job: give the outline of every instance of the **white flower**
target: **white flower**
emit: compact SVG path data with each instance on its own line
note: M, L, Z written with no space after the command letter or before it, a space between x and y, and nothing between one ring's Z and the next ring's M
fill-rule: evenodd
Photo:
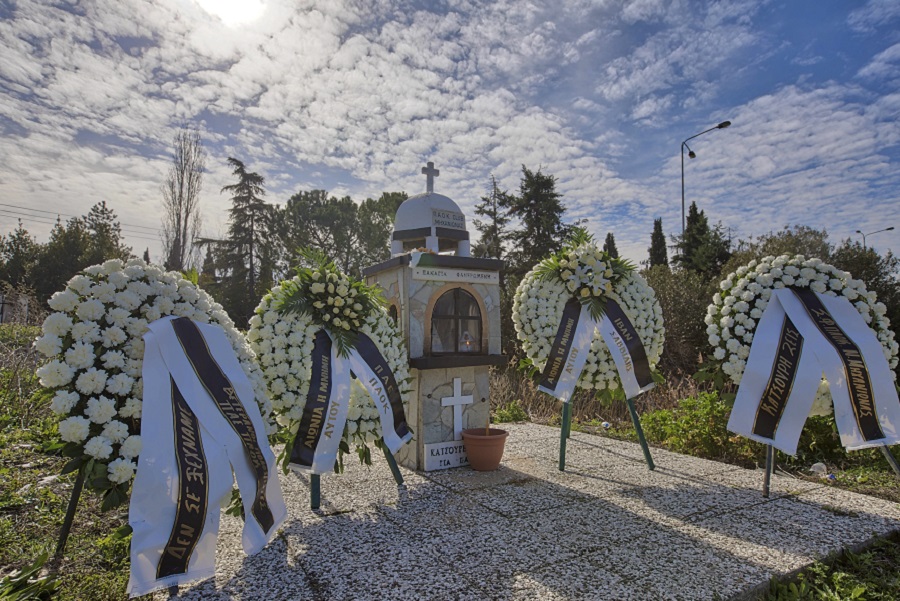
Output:
M76 311L77 316L83 320L88 321L96 321L102 318L105 312L105 308L102 302L97 299L89 299L80 303Z
M86 369L92 366L95 360L94 350L92 345L81 342L75 342L65 353L65 362L75 369Z
M118 458L109 463L107 467L108 479L113 483L124 483L130 481L134 476L136 469L136 464L131 460L122 458Z
M134 379L125 373L120 373L109 378L106 385L106 389L110 394L117 395L124 395L131 391L134 384Z
M66 312L73 312L78 305L78 295L72 291L67 289L62 291L57 292L49 299L48 304L53 311Z
M123 457L129 459L138 457L142 450L142 440L140 435L130 435L122 443L119 450L119 454Z
M71 381L74 376L74 370L64 362L57 360L52 360L36 370L36 374L41 385L46 388L56 388L67 385Z
M63 390L58 390L51 401L50 407L52 411L58 415L63 415L68 414L80 399L80 395L76 392Z
M113 420L106 423L101 434L114 443L120 443L128 437L128 426L120 421Z
M118 412L120 417L138 419L141 417L142 407L142 401L139 399L131 397L133 398L128 398Z
M88 400L87 407L84 412L91 422L99 424L104 424L108 422L117 414L117 410L114 401L106 397L93 397Z
M107 379L107 375L105 371L92 367L82 373L77 377L75 385L77 390L83 394L88 395L101 393L106 387Z
M108 351L101 356L101 360L103 361L103 367L107 370L120 369L125 366L125 355L120 351Z
M63 313L51 313L45 320L42 326L43 333L62 337L66 336L71 330L73 323L71 317Z
M68 442L81 443L87 438L90 428L90 422L83 417L77 416L73 416L61 421L58 427L60 437L63 441Z
M46 357L52 357L59 354L62 348L62 339L57 335L48 333L37 339L34 344L34 349Z

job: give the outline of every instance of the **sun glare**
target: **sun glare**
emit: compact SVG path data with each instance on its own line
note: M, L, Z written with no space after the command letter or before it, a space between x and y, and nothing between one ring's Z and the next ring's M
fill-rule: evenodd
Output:
M208 13L221 19L226 26L233 27L248 23L260 17L263 12L265 7L262 0L196 0L199 5Z

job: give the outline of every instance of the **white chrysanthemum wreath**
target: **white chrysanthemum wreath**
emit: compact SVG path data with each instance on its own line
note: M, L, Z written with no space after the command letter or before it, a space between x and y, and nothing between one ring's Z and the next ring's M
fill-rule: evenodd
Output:
M665 333L661 308L652 289L627 261L611 257L598 248L586 234L579 232L565 248L540 263L525 276L515 293L512 317L518 337L526 354L522 367L540 372L546 363L566 304L573 296L589 307L597 322L602 316L607 297L617 302L635 327L646 352L651 369L655 368L662 353ZM621 394L621 383L614 361L600 333L595 330L586 364L578 383L581 388L598 390L603 396Z
M306 255L315 267L298 269L296 277L282 282L263 298L250 321L248 337L252 348L258 356L270 393L274 417L287 439L282 464L287 465L292 445L306 404L312 368L312 353L315 334L324 327L332 334L339 352L349 344L355 332L362 332L371 338L391 369L399 386L404 408L408 412L411 390L407 356L402 338L394 322L387 313L380 291L340 272L332 262L319 255ZM364 463L371 464L369 442L378 445L382 435L378 411L365 388L354 377L352 381L350 406L339 455L338 470L342 467L343 456L353 446Z
M713 348L713 367L706 372L720 370L735 384L740 384L745 369L756 327L770 299L772 290L789 286L807 288L815 292L832 296L843 296L853 303L865 322L875 331L892 370L898 366L898 345L886 314L886 306L878 301L874 291L868 291L861 280L853 279L849 273L838 269L815 258L807 259L801 255L768 256L758 261L754 260L726 277L720 284L722 292L715 294L705 317L709 342ZM827 381L823 379L818 391L810 415L830 415L834 409Z
M168 315L183 316L201 322L214 324L223 328L255 390L264 420L268 421L269 408L262 376L254 361L253 353L224 310L205 292L176 272L168 272L136 258L126 263L115 259L88 268L68 281L65 290L55 293L47 304L55 311L43 323L42 336L35 341L35 349L50 359L36 371L42 385L52 393L51 410L60 417L58 431L63 444L61 453L72 458L62 473L84 469L87 487L105 494L103 508L109 509L126 501L141 450L140 423L142 408L142 365L144 350L143 336L149 323Z

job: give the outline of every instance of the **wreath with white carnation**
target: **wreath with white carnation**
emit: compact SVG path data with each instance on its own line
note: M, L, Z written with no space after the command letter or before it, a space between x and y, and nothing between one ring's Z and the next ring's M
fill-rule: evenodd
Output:
M141 450L140 423L142 408L142 365L144 350L143 334L148 330L148 324L165 316L174 315L220 326L225 332L254 388L264 421L268 422L269 407L262 375L254 362L253 353L225 311L205 292L176 272L167 272L136 258L125 263L117 259L87 268L68 282L65 290L55 293L47 303L55 311L44 320L41 337L34 342L35 349L50 359L36 371L41 384L52 395L51 410L61 419L58 426L61 454L72 458L63 469L63 473L85 469L86 487L104 493L103 509L110 509L126 501Z
M305 258L316 266L309 268L298 268L296 276L281 283L264 296L250 321L248 336L252 350L257 354L270 395L274 417L286 442L282 462L286 467L307 399L312 371L312 352L316 333L323 328L328 330L335 342L339 353L345 354L357 331L366 334L373 341L391 369L399 386L404 408L408 412L411 389L407 358L402 338L394 322L388 314L379 289L341 273L333 263L320 254L306 253ZM343 457L353 445L362 462L371 464L370 442L379 447L382 435L378 411L368 392L357 379L353 377L348 417L339 452L338 470L343 468Z
M519 365L533 374L541 373L546 363L566 304L573 297L589 307L592 317L598 321L602 319L607 298L615 299L635 327L646 352L651 369L655 368L662 353L665 333L662 311L653 290L628 261L611 257L596 246L589 235L581 229L562 250L542 261L524 277L515 294L512 317L517 335L527 356ZM577 385L582 388L599 390L603 396L624 395L614 361L599 331L595 330L586 364Z
M758 261L754 260L730 274L720 284L721 292L714 295L705 318L709 343L713 346L712 366L703 371L706 378L715 377L718 385L724 384L722 374L737 386L741 382L757 325L767 306L773 290L789 286L809 289L815 292L831 296L843 296L851 302L864 320L875 332L892 370L898 366L898 345L886 314L886 306L878 301L874 291L868 291L861 280L853 279L849 273L815 258L807 259L803 255L767 256ZM823 378L817 393L810 415L829 415L834 411L828 382ZM896 373L891 372L896 381Z

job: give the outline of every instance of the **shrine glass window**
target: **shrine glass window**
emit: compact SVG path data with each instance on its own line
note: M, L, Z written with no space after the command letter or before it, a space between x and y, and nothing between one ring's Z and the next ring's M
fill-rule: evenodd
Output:
M482 317L478 303L474 296L462 288L455 288L446 292L438 299L433 307L431 329L431 355L482 353Z

